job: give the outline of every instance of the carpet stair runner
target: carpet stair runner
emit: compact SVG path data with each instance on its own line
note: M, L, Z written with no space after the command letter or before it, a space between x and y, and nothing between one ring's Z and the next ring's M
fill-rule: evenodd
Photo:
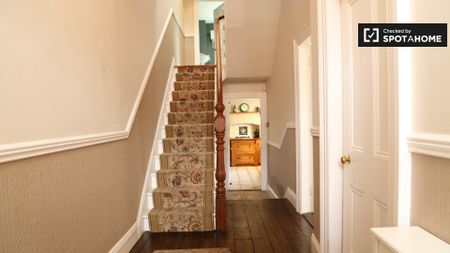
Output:
M215 71L214 66L180 66L176 75L175 89L172 93L172 100L168 117L168 124L165 128L166 137L163 141L163 152L160 156L160 169L157 173L157 187L153 193L154 208L149 212L150 232L179 232L210 231L214 230L213 216L214 210L214 121L214 85Z

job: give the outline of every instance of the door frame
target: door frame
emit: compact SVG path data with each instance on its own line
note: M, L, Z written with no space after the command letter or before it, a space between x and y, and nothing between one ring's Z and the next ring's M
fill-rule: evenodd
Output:
M267 154L267 129L265 126L265 122L267 122L267 99L266 92L223 92L223 100L225 101L229 99L260 98L260 105L261 123L260 128L261 150L261 190L266 192L267 188L268 177ZM228 128L228 124L226 124L225 139L224 137L225 143L225 166L226 174L230 176L230 147L229 149L230 138ZM225 114L225 119L229 119L230 113L228 107L225 107L224 116ZM230 186L229 185L229 178L227 175L225 183L226 187Z
M313 162L313 158L312 137L309 130L313 127L312 123L312 75L311 78L311 91L309 95L311 96L311 107L309 108L311 111L311 120L308 125L302 124L301 116L306 108L301 107L302 89L303 86L299 72L300 63L299 58L299 47L300 47L309 40L311 42L311 35L310 22L307 22L306 26L301 34L293 39L294 78L295 86L295 121L296 151L296 203L296 209L298 213L306 213L305 207L310 210L314 210L313 200L310 207L304 206L303 201L304 190L303 183L304 165L309 162L312 170ZM303 150L301 144L304 139L310 139L310 146L309 150ZM301 159L306 155L310 157L308 162ZM314 199L314 195L311 188L311 198ZM305 127L308 133L305 137ZM309 186L313 187L313 181ZM312 58L312 51L311 56Z
M338 253L342 252L343 190L343 177L342 168L339 162L340 158L343 154L343 123L342 68L342 57L343 53L341 32L342 28L341 9L341 3L348 0L318 0L317 5L318 63L320 130L321 135L320 144L320 253ZM389 121L390 135L389 142L391 150L389 161L389 203L390 209L388 220L393 226L397 226L398 184L398 112L399 90L397 76L397 50L393 49L388 52L390 74L389 93ZM388 16L391 21L396 20L396 0L388 0Z
M201 0L193 0L194 21L194 46L194 59L195 65L199 65L200 63L200 40L199 21L199 1Z

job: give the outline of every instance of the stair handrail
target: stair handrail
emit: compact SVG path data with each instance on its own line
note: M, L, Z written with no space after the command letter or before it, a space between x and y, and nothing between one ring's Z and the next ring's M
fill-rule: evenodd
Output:
M225 108L223 103L222 70L222 57L221 45L220 22L224 17L223 15L216 18L215 21L216 53L216 67L217 73L216 77L217 79L216 83L217 87L217 103L215 107L217 113L215 119L216 147L217 154L216 155L216 171L215 175L216 181L216 230L221 231L225 231L227 226L226 221L226 195L225 180L226 176L225 169L224 157L225 143L224 139L225 135L225 118L223 113Z

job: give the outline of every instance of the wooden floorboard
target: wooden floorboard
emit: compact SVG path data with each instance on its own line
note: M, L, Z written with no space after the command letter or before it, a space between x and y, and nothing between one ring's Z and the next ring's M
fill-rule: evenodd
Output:
M228 230L224 232L173 233L155 233L145 232L138 241L130 252L137 253L151 253L155 250L162 249L180 249L203 248L225 247L236 253L287 253L291 252L300 253L310 253L310 236L312 232L312 228L304 218L296 212L294 207L285 199L268 199L268 194L261 192L246 192L233 192L231 196L230 193L226 196L234 200L227 200L227 220Z

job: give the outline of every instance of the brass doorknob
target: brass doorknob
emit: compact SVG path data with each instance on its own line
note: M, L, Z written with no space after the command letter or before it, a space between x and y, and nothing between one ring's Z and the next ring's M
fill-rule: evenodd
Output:
M351 157L348 155L343 155L345 156L341 156L341 160L340 158L341 164L345 165L346 164L350 164L351 162Z

